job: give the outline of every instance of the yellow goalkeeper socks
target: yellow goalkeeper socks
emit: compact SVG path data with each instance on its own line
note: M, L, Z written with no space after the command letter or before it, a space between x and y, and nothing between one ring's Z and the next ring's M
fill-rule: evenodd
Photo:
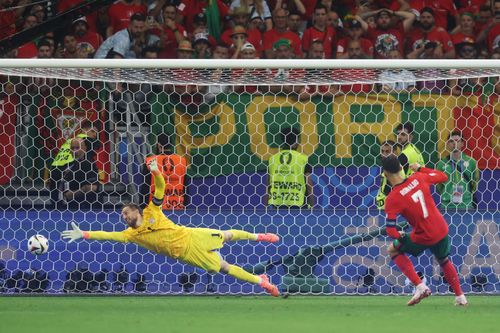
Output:
M250 240L254 241L257 240L257 235L255 234L244 231L238 230L234 230L232 229L228 231L232 234L232 236L231 240L233 241L244 240Z
M229 269L227 274L236 278L237 279L251 283L256 284L260 284L261 280L260 276L254 275L242 269L241 267L233 265L229 265Z

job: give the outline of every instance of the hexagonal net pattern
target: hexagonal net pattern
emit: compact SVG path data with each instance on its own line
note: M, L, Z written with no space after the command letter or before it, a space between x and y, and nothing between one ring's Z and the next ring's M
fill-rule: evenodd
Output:
M0 69L0 161L0 292L5 293L190 293L248 294L265 292L260 286L236 279L230 274L217 273L221 259L244 268L251 275L267 274L282 292L308 294L410 294L414 288L390 259L386 248L393 242L386 234L385 200L392 188L381 172L382 157L393 154L400 157L405 179L410 173L409 164L416 162L445 172L449 180L430 188L434 201L449 226L450 258L456 267L465 293L498 293L500 289L500 185L500 106L498 102L500 67L482 68L391 68L377 67L355 68L299 68L292 66L242 68L242 64L219 68L160 67L156 68L43 68L16 67ZM157 201L170 221L189 228L211 228L208 233L174 230L161 218L147 210L139 227L121 209L137 212L131 202L145 210L156 188L146 164L154 157L166 183L163 202ZM431 251L427 251L410 257L416 269L435 293L451 292ZM116 232L101 240L81 239L68 243L60 238L62 231L71 229L72 221L82 230ZM28 238L39 233L49 240L48 252L36 256ZM254 233L275 233L281 237L278 243L254 242ZM243 230L251 234L232 233L234 239L223 242L219 230ZM201 268L191 266L194 249L201 251ZM416 199L423 214L433 203ZM398 221L400 230L411 231L400 214ZM123 233L129 223L133 231Z

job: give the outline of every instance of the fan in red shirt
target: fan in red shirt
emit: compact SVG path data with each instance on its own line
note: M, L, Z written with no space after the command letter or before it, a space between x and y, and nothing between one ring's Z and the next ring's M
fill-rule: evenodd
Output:
M328 12L326 7L322 5L318 5L314 11L314 23L311 27L306 29L302 37L302 50L306 53L308 53L312 42L316 40L323 41L324 53L326 59L331 59L333 56L334 48L334 44L336 36L335 30L332 26L327 24L327 16Z
M467 305L467 300L461 289L457 272L454 266L448 257L450 250L450 239L448 233L448 225L439 211L432 197L430 185L446 182L448 178L443 172L422 167L415 163L409 166L415 173L405 179L401 173L402 168L397 156L391 155L382 160L383 172L392 188L386 200L385 209L387 216L386 230L390 237L395 239L388 249L389 254L396 265L412 283L416 286L414 294L408 303L410 306L418 303L424 298L430 296L431 291L417 274L412 263L405 253L417 256L427 249L433 253L440 265L446 279L455 293L455 305ZM398 232L396 228L396 218L399 213L412 225L412 231L409 236L403 232Z
M108 9L109 26L106 31L107 38L111 36L115 33L119 31L127 28L129 24L131 16L136 13L140 13L146 16L147 14L147 7L139 0L122 0L124 1L117 2L111 5Z

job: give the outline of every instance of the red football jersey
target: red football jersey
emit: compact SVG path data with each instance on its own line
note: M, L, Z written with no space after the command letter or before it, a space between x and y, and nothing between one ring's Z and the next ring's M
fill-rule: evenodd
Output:
M409 222L412 227L412 231L410 235L411 240L415 243L425 245L432 245L438 242L446 236L448 232L448 226L444 218L438 209L432 197L430 189L430 185L444 182L449 178L442 172L437 170L425 168L421 168L420 172L416 172L408 178L402 183L394 187L387 197L385 207L387 222L387 226L391 227L395 226L397 215L400 214Z

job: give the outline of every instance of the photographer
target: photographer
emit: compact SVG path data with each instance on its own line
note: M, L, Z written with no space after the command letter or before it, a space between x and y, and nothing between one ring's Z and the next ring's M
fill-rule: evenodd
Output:
M412 33L410 34L411 38L409 40L407 56L410 59L450 59L455 57L455 50L449 34L443 28L435 26L434 10L429 7L424 7L421 11L419 24L417 28L413 29Z

